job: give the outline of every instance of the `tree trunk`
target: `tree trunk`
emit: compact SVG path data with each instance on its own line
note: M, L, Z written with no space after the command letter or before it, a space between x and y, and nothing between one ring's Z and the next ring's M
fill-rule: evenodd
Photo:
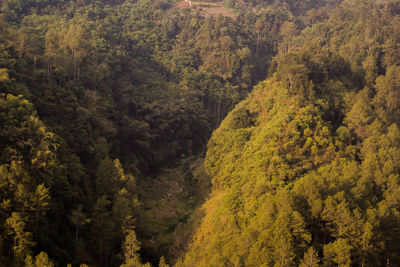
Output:
M75 49L72 50L73 56L73 70L74 80L76 77L76 60L75 53Z
M14 247L13 248L17 247L16 246L16 238L17 240L16 234L13 240L14 240ZM14 258L16 256L16 252L14 248L13 250L14 254Z
M50 83L50 63L49 61L47 65L49 66L47 66L48 68L47 69L48 83Z
M35 60L33 60L34 62L34 68L33 70L35 73L37 61L37 56L35 55L33 59Z
M37 236L38 227L38 223L39 213L37 210L36 214L35 223L35 236Z
M79 227L77 223L76 228L76 232L75 243L76 251L78 248L78 241L79 231Z
M100 266L102 266L103 252L103 235L101 235L100 240ZM103 211L101 211L101 226L103 227L104 224Z
M219 123L221 120L221 100L219 96L218 101L218 107L217 111L218 121Z

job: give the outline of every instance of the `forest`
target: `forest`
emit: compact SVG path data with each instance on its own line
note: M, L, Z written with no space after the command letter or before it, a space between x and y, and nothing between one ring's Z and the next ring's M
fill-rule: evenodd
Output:
M328 266L400 266L400 0L210 0L200 1L152 0L1 0L0 9L0 266L56 267L61 266L181 267L206 266L299 266L303 267Z

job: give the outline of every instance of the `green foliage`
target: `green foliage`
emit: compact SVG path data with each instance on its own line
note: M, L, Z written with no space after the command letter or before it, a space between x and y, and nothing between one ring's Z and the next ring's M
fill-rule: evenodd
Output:
M14 255L16 261L22 263L24 258L32 252L30 250L34 243L32 240L32 233L26 231L25 229L26 225L19 212L13 212L9 218L5 222L5 227L7 235L11 236L13 241L13 247L12 247Z
M0 218L2 226L14 211L19 213L36 245L26 246L17 258L13 256L12 235L5 236L4 259L6 265L19 264L26 251L45 251L58 262L72 262L75 266L83 262L102 266L117 265L121 263L119 255L125 228L133 225L138 207L137 188L131 172L140 177L155 173L163 167L172 165L183 156L197 154L203 150L210 131L212 112L207 112L203 102L199 100L197 91L175 79L162 60L169 57L174 39L166 38L167 31L157 20L171 18L170 4L165 2L152 5L150 1L94 1L10 1L1 2L0 27L0 122L2 126L0 137L1 198L3 202ZM236 87L221 80L224 89L229 90ZM186 15L182 21L191 19L191 15ZM180 23L178 31L182 31L184 25Z
M317 251L312 247L310 247L306 253L305 253L303 258L300 262L300 267L314 267L319 266L320 260L319 260Z
M376 79L376 86L375 84L376 94L374 100L376 109L379 116L382 120L389 124L396 122L399 120L400 97L398 94L398 89L400 85L399 75L400 73L400 67L395 66L388 67L384 76L381 76Z
M33 258L30 256L28 256L25 260L25 266L30 267L54 267L54 263L49 259L47 254L44 252L42 252L39 254L34 258Z
M140 243L137 239L135 232L132 230L128 230L125 236L125 240L123 245L124 257L124 264L121 265L121 267L148 267L152 266L148 263L144 264L141 263L140 258L138 252L140 248Z
M113 266L143 266L141 258L156 264L163 254L171 264L183 253L195 227L199 225L187 253L178 260L177 266L352 266L400 265L399 249L400 135L399 125L400 49L400 6L398 1L341 0L228 1L229 6L236 9L235 18L221 16L204 16L190 9L181 9L170 1L76 0L3 0L0 5L0 253L0 266L52 266L68 262L74 265ZM222 121L208 143L204 164L207 174L190 159L204 152L209 133ZM197 206L207 198L210 175L214 189L201 210ZM270 78L251 89L268 74ZM165 193L172 191L170 198L164 201ZM162 257L158 265L168 266Z
M380 29L399 16L388 12L384 6L374 2L345 1L335 7L322 19L309 26L289 23L281 30L282 37L278 53L270 69L270 78L256 86L248 98L237 105L213 134L208 144L205 166L214 183L210 198L203 206L205 216L195 235L187 253L176 266L185 266L327 266L379 266L400 263L393 240L398 238L399 206L391 206L397 202L398 178L399 128L396 103L397 67L383 64L385 40L391 40L392 26L388 26L385 33Z
M237 110L233 111L235 115L233 117L231 128L236 129L243 128L247 128L253 126L254 122L254 117L248 110L244 109L239 109L241 110Z
M7 69L0 69L0 82L2 82L9 81L9 77L8 74Z

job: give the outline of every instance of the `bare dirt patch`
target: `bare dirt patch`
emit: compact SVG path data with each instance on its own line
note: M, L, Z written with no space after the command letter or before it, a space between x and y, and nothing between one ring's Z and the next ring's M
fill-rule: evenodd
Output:
M204 8L201 8L200 13L205 16L213 16L220 15L229 17L234 18L236 17L236 15L227 10L223 7L208 7Z
M220 15L233 18L236 18L236 15L232 12L227 9L226 8L223 2L205 2L191 1L191 5L190 6L189 2L182 1L175 3L174 8L189 8L194 11L199 11L201 15L206 16L204 17L216 16Z
M184 1L179 1L181 2L178 2L174 4L174 8L188 8L190 7L189 3Z

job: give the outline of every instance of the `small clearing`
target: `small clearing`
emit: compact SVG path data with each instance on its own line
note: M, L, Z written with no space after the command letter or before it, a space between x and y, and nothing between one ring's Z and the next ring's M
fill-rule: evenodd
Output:
M206 17L215 16L220 15L233 18L236 18L237 15L234 12L234 10L231 10L227 7L226 7L224 2L207 2L191 1L185 2L187 1L180 1L180 2L175 3L174 8L189 8L193 11L195 12L197 11L202 15Z

